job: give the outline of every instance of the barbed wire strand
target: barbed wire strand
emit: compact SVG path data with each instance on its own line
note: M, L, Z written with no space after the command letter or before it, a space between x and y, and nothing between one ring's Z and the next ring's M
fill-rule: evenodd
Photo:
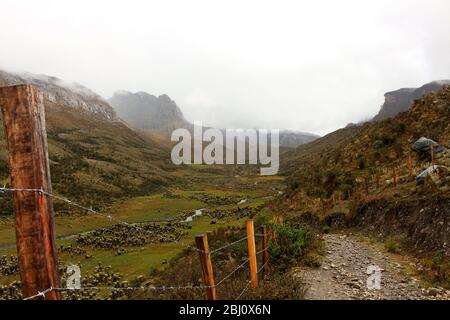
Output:
M118 223L135 229L147 234L156 235L160 238L163 236L158 235L154 232L143 228L138 226L137 223L129 223L116 218L109 214L105 214L95 210L91 207L87 207L80 204L67 198L60 196L47 192L42 189L17 188L12 188L0 187L0 192L6 192L4 191L15 192L34 192L51 197L66 203L73 206L77 207L93 214L105 217L111 221L114 221Z
M38 293L34 295L23 299L24 300L30 300L38 297L42 297L45 298L45 295L50 292L54 290L54 289L55 288L51 287L47 289L41 292L42 291L38 291Z
M42 189L20 188L9 188L5 187L0 187L0 192L6 192L4 191L15 192L36 192L59 200L73 206L77 207L93 214L105 217L110 220L126 226L134 228L148 234L155 235L154 231L147 230L141 227L137 226L137 223L129 223L116 218L111 215L102 213L93 209L92 207L87 207L80 204L67 198L60 196L47 192ZM238 240L213 250L208 253L212 255L247 239L247 236L246 236ZM192 249L201 252L207 252L194 247L189 247ZM179 220L172 219L174 220L168 220L168 222L176 221L180 222L185 221L181 219Z
M38 291L38 293L29 297L22 299L25 300L29 300L40 297L46 298L45 297L46 294L53 291L68 292L90 290L103 291L101 290L118 291L143 291L152 290L156 291L179 290L203 289L211 288L213 286L188 286L185 285L181 286L162 286L158 287L150 286L146 287L142 286L136 287L123 287L101 286L94 286L75 288L57 288L51 287L43 291Z
M246 285L239 295L235 300L239 300L243 295L249 288L251 282L251 278L250 281L249 279ZM259 274L264 268L268 263L267 261L263 266L261 266L259 270L258 269L257 274ZM261 252L264 251L266 250L262 250Z
M97 291L106 290L114 291L114 290L118 291L122 290L127 291L143 291L152 290L156 291L177 290L182 290L216 288L218 287L228 279L240 269L244 267L248 263L250 259L246 258L239 266L229 273L213 286L189 286L185 285L181 286L163 286L157 287L151 286L143 287L145 286L131 287L123 287L101 286L94 286L75 288L55 288L51 287L43 291L38 291L38 293L32 296L22 299L25 300L30 300L39 297L45 298L46 294L52 291L61 291L59 292L70 291L97 290ZM259 273L264 267L267 263L257 272Z
M216 287L220 286L223 282L229 278L234 274L240 269L244 267L246 263L248 263L250 259L248 257L245 261L231 272L216 284L215 287Z
M239 295L235 298L235 300L239 300L243 295L249 288L251 282L251 278L250 280L248 280L246 285Z
M264 252L268 250L268 248L264 248L266 249L263 249L255 253L257 255Z
M246 236L244 237L239 239L228 244L218 248L211 251L210 252L211 255L217 252L221 251L225 249L241 242L247 239L248 237Z

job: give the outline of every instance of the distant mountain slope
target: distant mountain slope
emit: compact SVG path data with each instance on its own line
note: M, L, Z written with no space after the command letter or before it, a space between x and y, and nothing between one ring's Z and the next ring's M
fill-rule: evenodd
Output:
M55 83L55 78L44 76L19 77L3 72L0 75L0 85L8 85L25 82L33 83L44 91L48 140L52 182L55 192L93 206L100 207L118 198L147 194L164 186L171 180L171 171L175 169L170 160L170 147L149 136L134 131L116 117L115 113L108 103L91 91L79 85L73 89L62 87ZM0 183L8 183L7 153L2 124L0 127ZM7 201L11 197L0 195L0 215L10 211Z
M450 80L443 80L439 81L435 81L428 83L424 85L419 88L405 88L385 93L385 101L381 108L379 112L372 120L375 121L379 121L396 116L398 114L405 111L412 105L413 101L420 98L426 94L431 92L440 90L445 84L450 85Z
M314 134L295 131L282 130L281 132L280 130L280 146L285 147L291 148L295 148L299 146L313 141L320 137L319 136Z
M191 124L185 120L182 112L175 102L168 96L164 94L157 97L153 95L143 92L132 93L127 91L118 91L108 100L117 112L118 115L130 124L133 128L161 132L165 134L170 135L174 129L181 128L192 128Z
M126 91L117 91L108 101L114 108L119 116L129 123L133 128L143 130L159 132L169 137L173 130L179 128L193 129L193 124L187 121L178 105L166 95L155 96L144 92L133 93ZM294 148L300 145L318 139L317 135L295 131L282 130L280 133L280 146L288 148Z
M10 73L0 70L0 86L5 86L23 83L29 83L34 85L40 89L44 94L45 98L49 101L56 103L61 103L69 107L78 109L98 114L110 120L116 119L116 115L113 108L100 96L86 87L76 83L68 83L55 77L44 75L39 75L28 73L14 74L16 73Z
M294 150L290 150L284 153L281 158L281 171L283 174L287 174L295 172L300 168L307 164L313 163L322 155L330 154L341 147L350 142L352 138L358 134L361 128L360 126L348 126L348 127L337 130L322 137L318 138L311 142L299 146Z
M289 175L289 180L293 189L300 189L313 196L328 197L335 191L350 192L363 188L361 181L377 172L387 172L387 177L395 164L404 171L408 157L412 152L412 143L423 136L434 140L445 146L450 148L450 86L444 86L440 91L430 93L417 100L406 112L400 114L393 118L378 122L368 122L362 125L343 128L313 142L299 147L294 151L286 153L282 163L282 170ZM417 165L426 166L426 162L414 155L413 160Z

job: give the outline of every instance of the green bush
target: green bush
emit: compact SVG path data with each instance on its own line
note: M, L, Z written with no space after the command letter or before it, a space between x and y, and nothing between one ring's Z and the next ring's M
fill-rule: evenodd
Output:
M269 242L269 251L272 259L277 262L275 265L281 272L297 264L303 258L306 253L311 240L311 235L310 231L303 227L299 226L292 226L287 224L281 225L278 223L272 225L273 230L276 237Z
M387 239L385 243L386 250L391 253L399 253L400 251L400 247L398 243L398 242L391 238L389 239Z

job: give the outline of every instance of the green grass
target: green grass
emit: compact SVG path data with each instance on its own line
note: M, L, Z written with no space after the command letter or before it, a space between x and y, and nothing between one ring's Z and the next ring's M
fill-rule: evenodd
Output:
M133 198L113 205L110 210L114 217L132 222L154 220L158 220L177 216L180 212L198 209L203 207L206 204L196 200L184 198L176 199L165 198L160 194L150 196Z
M200 208L213 207L219 209L232 209L236 204L223 205L219 206L209 205L193 198L203 195L214 197L229 197L239 199L250 199L245 203L238 206L243 208L257 206L264 203L274 192L271 187L280 184L280 179L240 177L220 177L226 182L219 186L209 184L210 180L204 175L199 175L200 182L183 189L184 190L172 188L168 190L178 198L165 198L163 193L136 197L124 200L115 200L109 208L102 211L121 221L132 222L139 222L165 219L179 216L184 213ZM245 219L237 219L229 217L217 220L215 224L211 224L211 219L205 215L194 219L191 229L186 229L187 234L177 242L149 244L139 247L126 248L126 252L116 255L114 250L99 249L87 247L82 247L91 258L87 259L85 254L77 255L72 255L66 252L59 253L59 259L64 265L71 264L80 264L84 275L91 275L100 261L104 265L110 265L115 272L119 272L124 276L123 280L132 280L141 275L146 277L152 270L165 268L171 260L178 256L188 247L195 246L195 236L203 233L230 226L243 226ZM57 237L65 236L109 226L117 222L111 221L103 216L90 214L84 215L56 216L55 225ZM13 219L8 219L0 222L0 246L15 243L15 235ZM57 246L67 245L77 246L75 238L57 240ZM0 283L8 283L18 278L18 274L6 277L0 277ZM0 254L16 254L16 249L13 247L5 251L0 252ZM255 181L259 181L258 185L254 185ZM229 186L234 183L234 188Z
M195 219L192 224L192 229L187 230L187 235L183 236L179 242L150 244L140 247L129 248L129 251L117 257L112 250L94 249L87 248L87 254L94 256L96 258L86 259L82 256L71 256L65 253L60 255L60 259L67 263L81 263L83 272L91 273L100 260L103 265L111 265L115 272L119 272L125 275L125 280L131 280L140 275L146 275L155 268L163 268L165 264L178 255L187 247L195 246L195 236L203 233L210 232L221 227L234 226L243 226L244 219L239 220L225 221L212 225L208 217L200 217ZM57 244L63 244L59 240Z

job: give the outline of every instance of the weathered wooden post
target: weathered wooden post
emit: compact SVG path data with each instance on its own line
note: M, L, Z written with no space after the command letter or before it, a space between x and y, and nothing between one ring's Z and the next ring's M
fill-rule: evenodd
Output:
M265 225L262 225L261 227L262 239L262 246L263 254L262 258L263 270L263 277L265 277L267 275L268 271L268 265L269 257L268 246L267 229Z
M408 172L409 178L412 178L413 176L412 159L410 154L408 157L407 167L408 165Z
M394 187L398 186L397 185L397 172L395 164L392 168L393 180Z
M435 165L435 156L436 158L435 150L435 146L432 142L430 146L431 148L431 161L432 165Z
M206 291L208 300L217 300L216 291L214 277L213 268L211 258L211 254L210 254L208 242L206 233L201 235L197 235L195 239L197 247L199 251L199 255L202 271L202 275L204 283L206 287Z
M51 185L45 124L45 114L42 94L32 85L26 84L0 88L0 102L9 154L9 160L12 188L19 189L39 189L51 194L52 190ZM33 191L15 190L13 194L13 204L15 216L16 240L21 279L24 297L29 297L48 289L60 287L55 240L53 203L52 198L42 193ZM59 299L61 294L57 291L49 291L43 299Z
M252 288L257 288L258 286L257 270L256 249L255 242L254 229L254 225L253 220L249 220L246 222L247 240L248 245L249 265Z

